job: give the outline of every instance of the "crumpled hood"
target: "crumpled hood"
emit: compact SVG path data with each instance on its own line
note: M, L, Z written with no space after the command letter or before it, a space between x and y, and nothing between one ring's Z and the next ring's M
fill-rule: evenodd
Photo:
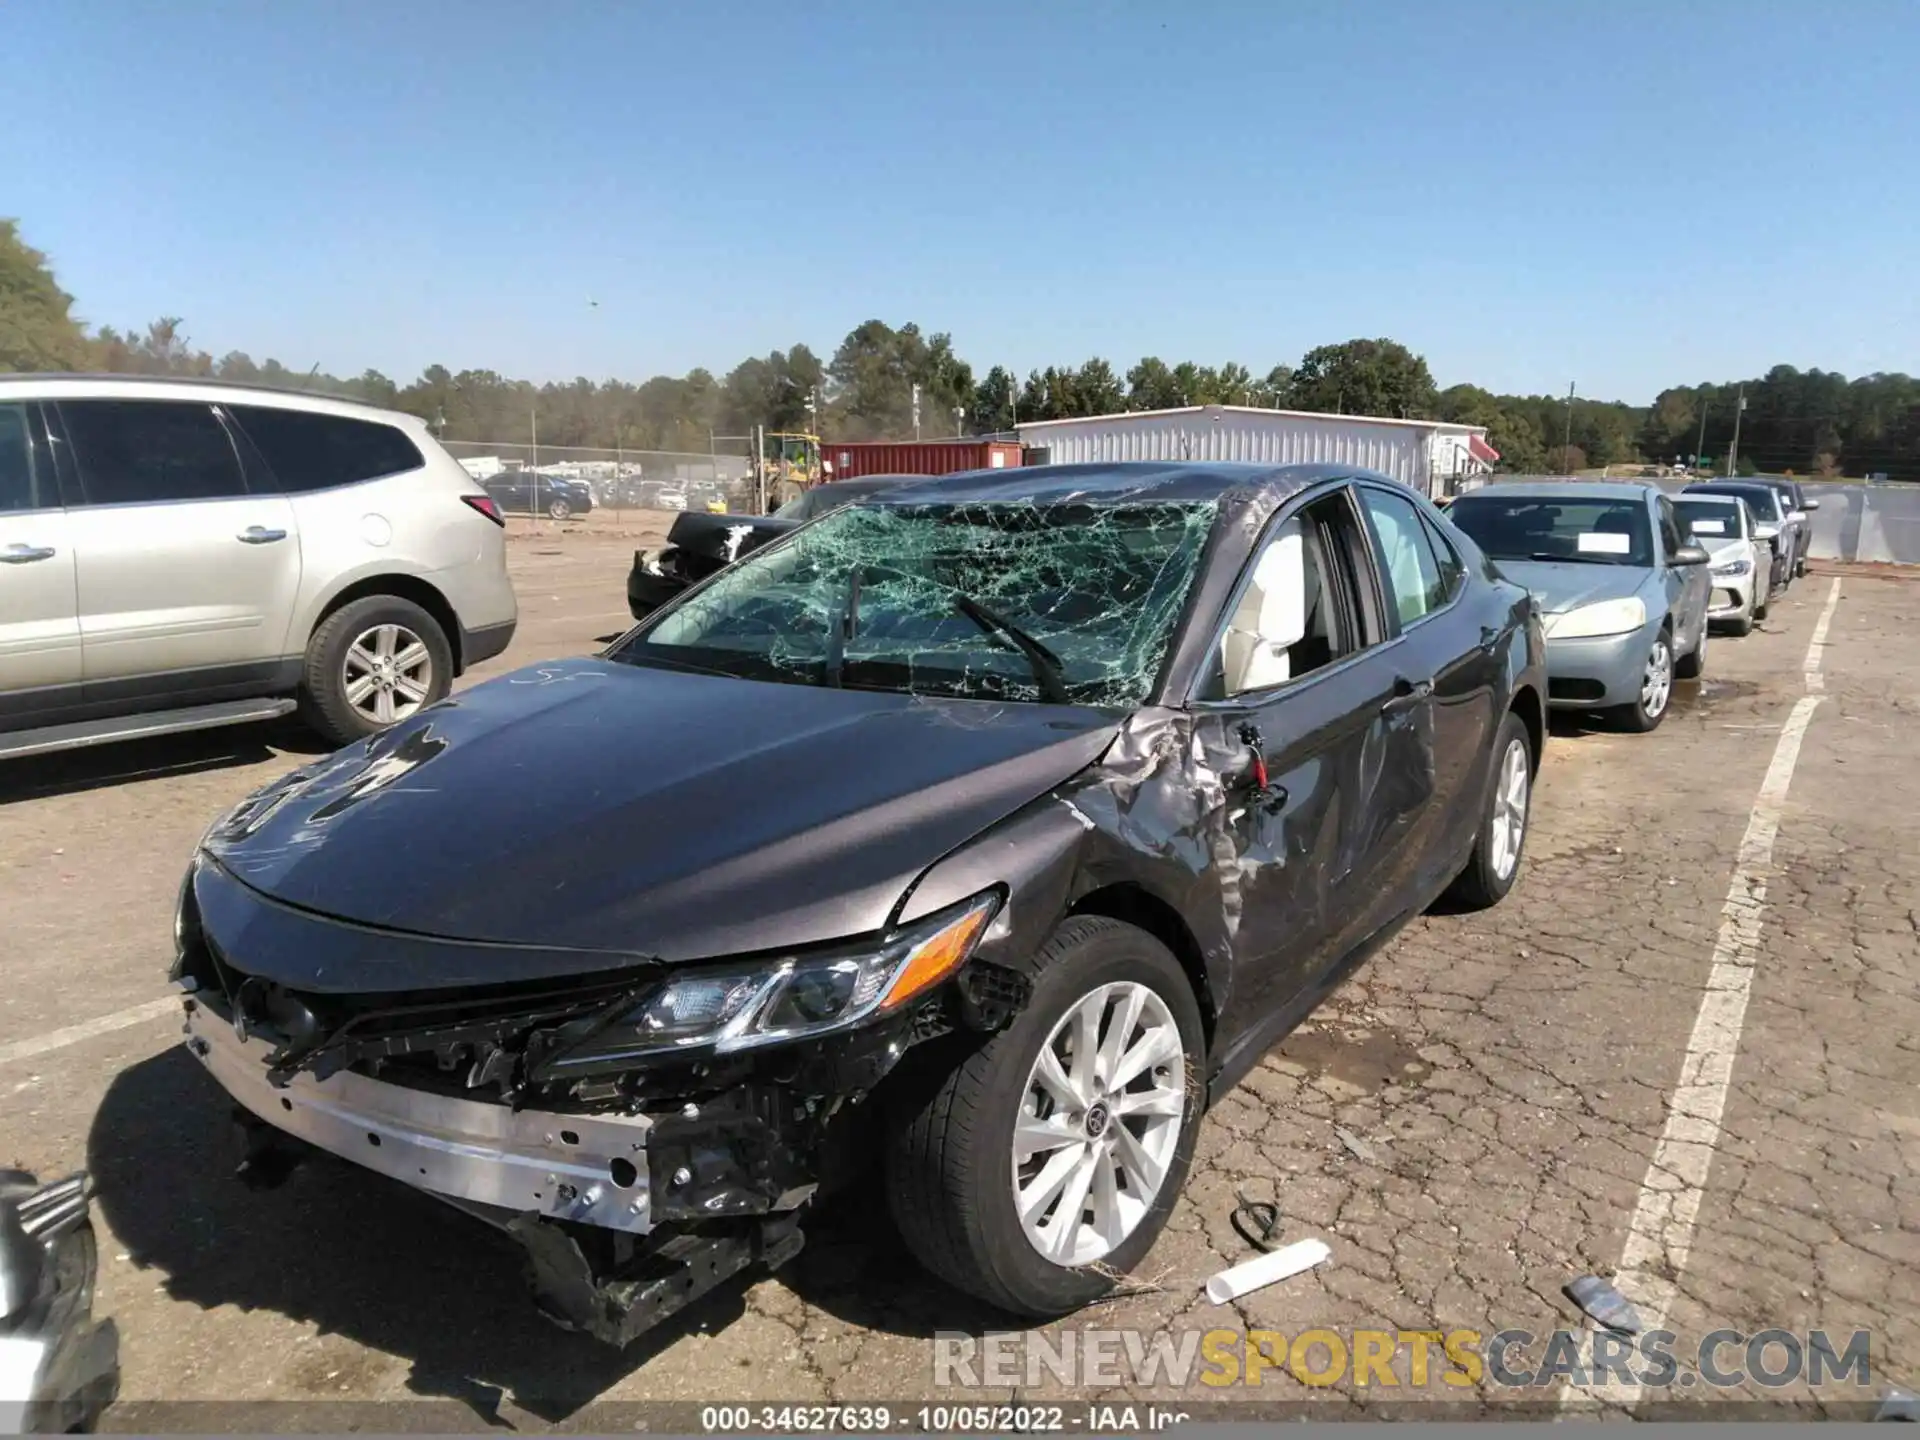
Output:
M1594 603L1637 595L1649 577L1649 570L1636 566L1576 562L1564 564L1502 560L1495 563L1502 574L1534 594L1544 614L1557 614Z
M1095 761L1119 728L1113 715L1083 708L946 700L685 674L591 659L537 666L472 688L381 735L300 770L251 798L209 832L203 847L243 884L289 905L377 927L484 942L618 951L676 961L805 944L880 930L908 885L934 860Z

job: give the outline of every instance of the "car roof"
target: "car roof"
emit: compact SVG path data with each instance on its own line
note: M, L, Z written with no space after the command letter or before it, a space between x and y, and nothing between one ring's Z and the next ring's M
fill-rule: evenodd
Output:
M1395 483L1383 475L1350 467L1319 465L1278 466L1228 463L1130 462L1011 467L968 471L933 478L912 488L910 503L1061 503L1072 501L1098 505L1145 503L1206 503L1234 496L1277 502L1324 480L1362 478Z
M1535 482L1496 482L1460 495L1455 502L1495 494L1529 498L1563 498L1597 500L1647 499L1661 493L1660 487L1641 482L1607 482L1539 481Z
M1682 493L1725 494L1736 495L1758 491L1772 493L1773 486L1762 480L1718 480L1689 485Z
M105 399L199 400L207 403L250 404L379 420L424 430L425 422L407 413L351 397L316 391L295 390L202 377L164 376L111 373L52 373L0 374L0 394L16 400Z

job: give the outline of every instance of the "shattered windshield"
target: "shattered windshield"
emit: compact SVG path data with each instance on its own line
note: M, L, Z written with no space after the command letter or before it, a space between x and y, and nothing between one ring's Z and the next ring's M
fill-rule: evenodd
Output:
M844 507L730 567L705 587L664 609L609 655L609 659L795 683L1119 707L1141 704L1159 673L1216 513L1213 503L1122 505L993 504Z

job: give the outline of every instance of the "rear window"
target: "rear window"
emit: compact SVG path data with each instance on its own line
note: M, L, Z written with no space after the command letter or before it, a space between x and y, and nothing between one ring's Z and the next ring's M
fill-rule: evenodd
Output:
M309 492L364 482L422 467L424 459L416 444L398 428L384 423L275 407L227 406L269 466L282 490L291 493Z

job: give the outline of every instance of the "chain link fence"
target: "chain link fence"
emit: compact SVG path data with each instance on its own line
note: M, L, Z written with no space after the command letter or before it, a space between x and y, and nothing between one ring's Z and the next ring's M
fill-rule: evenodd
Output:
M502 442L442 441L444 447L501 506L505 513L567 520L595 512L721 510L733 513L757 513L760 507L758 488L745 446L729 440L729 448L703 453L567 447Z

